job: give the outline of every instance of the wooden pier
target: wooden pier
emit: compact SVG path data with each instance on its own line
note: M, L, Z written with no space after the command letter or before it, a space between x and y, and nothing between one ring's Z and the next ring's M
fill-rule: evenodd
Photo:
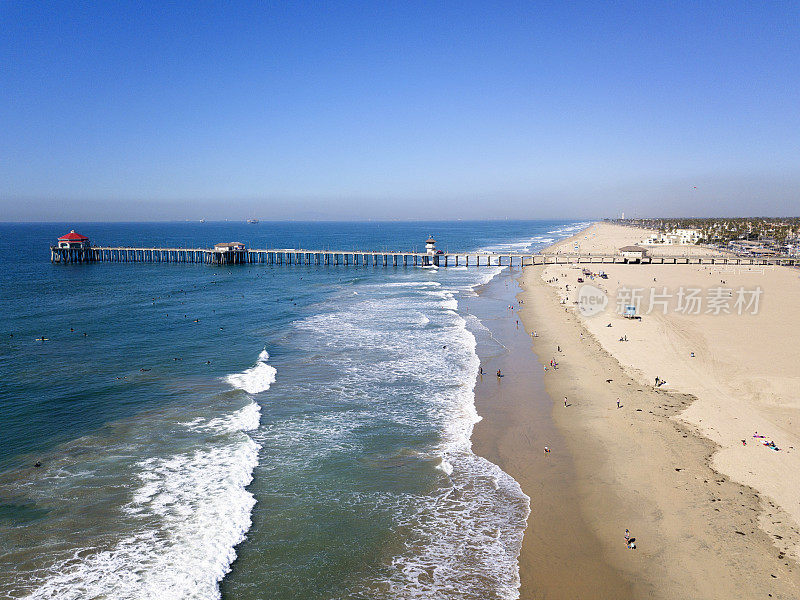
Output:
M308 265L328 266L391 267L426 266L447 267L520 266L558 264L681 264L767 266L800 266L800 258L780 257L757 257L726 255L684 256L648 256L634 261L619 254L527 253L445 253L393 252L292 249L251 249L219 244L213 248L99 247L89 246L77 248L51 246L51 262L64 264L104 262L123 263L190 263L214 265L257 264L297 266Z

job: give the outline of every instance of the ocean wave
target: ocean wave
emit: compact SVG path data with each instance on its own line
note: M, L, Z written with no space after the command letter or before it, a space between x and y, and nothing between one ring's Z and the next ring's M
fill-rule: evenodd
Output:
M441 287L442 283L435 281L404 281L402 282L389 282L381 284L382 287L391 287L414 288L427 286L436 287Z
M480 277L475 287L486 284L492 280L496 276L508 267L504 265L505 266L495 266L491 267L481 268L479 273Z
M405 551L394 556L384 578L364 595L379 599L458 598L462 600L481 600L492 598L513 600L519 598L519 574L517 561L530 508L530 500L522 491L518 483L494 464L472 453L446 459L452 464L448 475L442 462L441 469L453 486L435 500L435 508L422 524L413 519L402 518L398 525L411 531L405 544ZM430 506L431 500L416 497Z
M531 252L534 246L541 247L554 241L554 238L541 235L537 235L532 237L508 242L500 242L486 246L480 249L479 252L497 253L510 252Z
M267 391L276 379L276 369L267 363L269 356L268 351L264 350L259 355L257 362L254 366L240 373L232 374L225 377L225 381L237 389L241 389L250 394L256 394Z
M567 226L550 231L546 232L549 234L559 234L563 237L568 237L578 231L585 229L591 225L591 222L582 222Z
M217 434L228 434L223 442L207 443L193 449L163 457L150 457L136 463L132 475L136 484L132 499L123 508L123 512L134 524L134 529L126 533L109 549L90 547L76 549L72 558L59 561L48 570L47 577L27 598L34 600L74 600L103 597L118 600L140 600L186 598L215 600L220 597L219 584L236 558L235 546L243 541L251 523L251 511L257 500L246 489L258 460L259 445L244 433L258 426L259 406L253 402L227 416L209 420L204 427Z
M209 433L227 433L239 431L253 431L259 427L261 412L260 406L255 402L251 401L247 405L227 416L221 417L216 417L209 420L200 417L187 424L190 429Z
M496 253L501 254L505 252L533 252L541 249L559 240L572 235L579 231L584 229L591 224L590 223L580 223L555 229L547 232L548 233L511 241L494 243L481 248L478 252Z
M476 338L468 328L467 318L458 313L458 295L497 276L505 267L493 267L450 276L442 270L444 285L435 289L411 281L403 295L378 296L340 306L331 312L310 316L295 324L309 350L323 344L341 376L331 387L353 409L337 412L328 419L278 427L266 437L281 436L271 444L277 448L314 445L314 457L297 456L298 468L309 469L309 461L341 451L354 443L349 432L379 421L414 431L436 430L436 444L418 451L423 458L385 456L386 464L395 466L422 461L442 478L441 487L428 494L408 495L379 494L365 503L383 508L392 518L403 548L391 556L385 573L367 578L349 596L382 599L448 597L471 598L517 598L519 582L517 560L530 502L515 480L500 469L472 452L471 431L480 418L475 406L474 389L479 363ZM421 313L427 321L424 328L417 327ZM370 356L369 368L364 368L363 355Z

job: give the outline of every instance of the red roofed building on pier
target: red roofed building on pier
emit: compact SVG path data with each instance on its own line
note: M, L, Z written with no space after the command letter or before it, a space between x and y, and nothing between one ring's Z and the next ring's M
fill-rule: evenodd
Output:
M58 238L58 248L69 249L88 249L90 246L90 241L88 237L75 232L75 230L71 230L69 233Z

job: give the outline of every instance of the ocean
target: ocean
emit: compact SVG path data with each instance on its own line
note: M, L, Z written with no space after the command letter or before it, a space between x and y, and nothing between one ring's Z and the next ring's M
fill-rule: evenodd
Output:
M425 238L434 234L439 248L451 251L535 250L576 232L587 224L568 221L376 223L173 223L0 225L3 326L0 330L0 597L40 599L289 599L518 598L517 557L531 504L514 479L471 451L470 435L477 420L473 389L479 365L478 342L492 336L469 310L469 302L501 267L404 267L160 264L50 264L48 246L72 228L90 237L95 245L209 246L218 241L243 241L250 247L300 247L368 250L423 249Z

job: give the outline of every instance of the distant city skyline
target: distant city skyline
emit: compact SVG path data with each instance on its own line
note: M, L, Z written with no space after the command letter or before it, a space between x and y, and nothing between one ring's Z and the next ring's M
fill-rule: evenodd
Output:
M266 220L522 219L675 216L791 216L800 212L800 5L790 2L709 4L486 3L198 4L32 4L13 1L0 4L0 55L5 68L0 83L0 221L37 221Z

